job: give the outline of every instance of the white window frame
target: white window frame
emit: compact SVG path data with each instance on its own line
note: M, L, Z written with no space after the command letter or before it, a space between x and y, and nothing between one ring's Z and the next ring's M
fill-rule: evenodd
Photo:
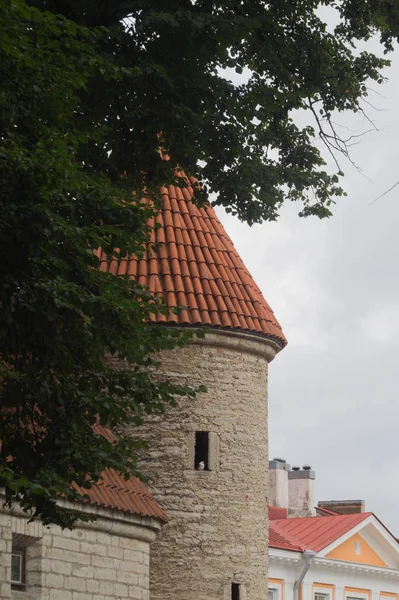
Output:
M312 600L316 600L316 595L320 595L324 596L325 600L332 600L333 596L333 591L334 587L331 583L331 587L318 586L317 584L313 584L312 593Z
M268 592L273 592L273 600L282 600L282 588L283 582L279 583L275 582L270 582L269 580L268 585Z
M313 589L313 600L331 600L331 592L327 589L323 588L322 591L320 588L320 590L316 588L317 589ZM317 596L321 596L323 598L317 598Z
M365 594L354 592L345 592L345 600L369 600L369 599L371 596L371 594Z
M25 553L25 549L21 548L13 547L11 554L11 561L13 556L18 556L20 560L20 576L19 580L12 580L12 568L11 571L11 584L12 588L17 589L23 589L25 586L25 566L26 560Z
M279 593L279 587L276 587L268 586L268 600L275 600L280 600ZM270 593L272 593L272 598L270 599L269 596Z

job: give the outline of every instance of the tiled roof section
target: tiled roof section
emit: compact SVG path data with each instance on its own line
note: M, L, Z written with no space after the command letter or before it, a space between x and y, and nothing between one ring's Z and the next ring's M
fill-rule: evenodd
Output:
M128 275L149 288L154 296L164 298L169 310L169 316L157 312L153 317L154 322L182 325L215 327L258 334L274 339L282 348L287 343L281 328L272 311L237 252L232 242L211 206L200 207L192 202L195 180L187 181L187 187L162 187L160 191L162 203L161 208L155 219L150 245L142 258L134 256L109 262L103 253L100 257L102 270L118 275ZM178 307L184 307L178 315L172 310ZM150 247L154 244L158 245L157 253Z
M360 513L355 514L331 516L298 518L288 518L269 522L281 535L288 536L292 543L295 542L304 549L312 550L316 553L325 548L372 515L372 513Z
M127 481L117 472L111 469L106 469L102 474L102 480L97 484L87 490L73 484L75 489L81 494L90 497L87 501L91 504L132 514L148 517L152 517L163 521L167 521L167 516L165 512L151 495L143 483L137 478L132 476ZM113 442L115 438L109 430L97 425L94 428L97 432L105 437L109 442Z
M269 506L268 508L268 512L269 520L283 519L287 517L287 510L288 509L275 506Z
M306 549L302 544L291 535L283 530L285 529L279 527L276 520L270 520L269 523L269 547L290 551L301 552Z

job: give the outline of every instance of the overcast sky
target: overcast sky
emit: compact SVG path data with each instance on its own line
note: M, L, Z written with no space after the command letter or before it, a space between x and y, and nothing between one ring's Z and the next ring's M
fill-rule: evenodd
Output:
M282 457L292 464L311 464L316 471L316 500L349 499L365 499L367 510L373 511L399 537L399 367L399 186L384 197L373 203L376 198L399 180L399 49L391 67L386 73L390 81L382 86L374 85L369 99L378 110L368 109L368 113L381 131L365 135L351 155L365 175L360 174L349 164L344 164L346 198L339 199L332 218L323 221L297 218L298 206L285 206L277 223L258 225L251 228L217 210L236 247L278 318L290 343L276 358L270 368L269 405L270 457ZM368 124L350 115L341 115L338 123L360 132L369 128Z

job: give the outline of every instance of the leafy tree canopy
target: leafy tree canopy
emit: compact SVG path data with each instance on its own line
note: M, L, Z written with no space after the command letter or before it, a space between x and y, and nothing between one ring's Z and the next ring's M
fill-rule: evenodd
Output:
M159 184L176 182L176 164L200 179L199 201L216 192L216 202L250 223L276 219L283 201L297 201L302 215L329 216L334 197L342 195L338 173L328 173L314 139L320 135L330 150L347 150L330 126L332 111L361 111L369 80L382 82L381 70L389 62L370 53L356 51L356 42L377 35L386 54L399 36L399 2L395 0L217 0L2 0L0 7L0 230L3 257L0 266L0 430L1 434L0 481L9 502L14 500L47 522L71 527L77 514L60 508L54 501L61 494L71 501L76 497L70 482L89 485L107 465L125 473L134 468L135 442L122 437L114 447L91 429L96 420L114 429L125 423L139 423L144 413L161 409L179 394L194 395L196 391L148 376L148 368L158 366L153 354L186 342L189 334L148 324L156 301L135 282L100 272L95 250L101 246L110 254L140 253L147 242L151 206L133 200L146 194L155 199ZM234 86L224 74L228 68L250 73L247 82ZM293 120L294 111L303 109L309 112L309 126L300 129ZM103 359L108 354L117 355L131 368L114 370ZM336 26L331 32L323 16L334 10ZM161 161L159 146L173 158Z

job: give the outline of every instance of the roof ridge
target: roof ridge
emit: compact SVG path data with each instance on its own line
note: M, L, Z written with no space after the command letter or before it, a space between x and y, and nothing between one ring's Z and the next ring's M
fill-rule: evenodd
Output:
M152 495L148 492L143 492L131 489L125 488L121 486L115 486L107 484L99 484L119 492L144 498L148 499L152 501L156 501L155 500Z
M278 524L279 519L277 519L277 523L275 520L274 522L281 535L286 538L286 539L292 543L293 542L299 546L304 550L306 550L306 546L303 543L303 542L290 532L289 531L285 531L281 526L280 528L279 523Z
M278 532L281 536L282 537L286 539L288 543L293 544L295 544L303 550L307 549L303 542L294 535L292 533L288 532L283 528L279 526L278 520L271 520L273 521L269 522L269 527L271 527L270 523L274 523L273 524L272 528L278 531Z
M396 537L381 520L376 516L374 512L367 512L369 513L364 513L362 514L367 514L370 516L374 517L387 532L395 541L395 542L399 544L399 538Z
M343 535L352 529L358 524L370 517L374 513L355 513L351 514L344 514L323 516L305 517L299 517L280 519L273 521L285 534L289 534L302 543L309 549L318 552L338 539Z
M326 514L326 515L331 516L339 515L340 513L337 512L329 509L324 508L324 507L317 506L316 505L315 510ZM320 515L315 515L318 516L322 516Z

